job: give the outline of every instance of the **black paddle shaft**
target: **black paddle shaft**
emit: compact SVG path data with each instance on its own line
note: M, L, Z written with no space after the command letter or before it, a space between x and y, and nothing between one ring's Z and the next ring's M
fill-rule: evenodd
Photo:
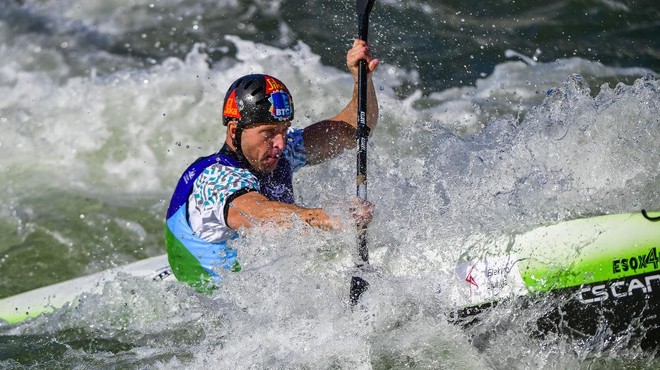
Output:
M358 92L357 96L358 102L356 139L358 148L357 157L357 196L365 200L367 199L367 148L369 133L370 130L367 123L367 94L368 87L367 64L366 60L360 60L358 74ZM367 42L368 36L368 30L369 16L375 0L357 0L358 34L359 39ZM366 225L358 225L358 251L361 261L357 266L359 268L368 263L369 257L367 245L367 230ZM350 300L352 305L357 304L359 298L362 293L368 289L369 284L363 279L354 275L351 280L350 295Z
M358 74L358 95L357 126L356 137L358 149L357 156L357 196L365 200L367 199L367 148L369 133L370 130L367 123L367 91L368 87L367 64L366 60L360 60ZM368 32L369 14L373 6L374 0L357 0L358 30L358 36L360 40L368 41ZM363 263L368 263L368 249L366 243L366 225L358 225L358 252Z

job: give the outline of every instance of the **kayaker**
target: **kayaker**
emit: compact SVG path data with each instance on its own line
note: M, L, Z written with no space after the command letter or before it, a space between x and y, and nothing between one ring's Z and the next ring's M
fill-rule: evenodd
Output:
M240 271L236 250L226 245L228 240L238 237L238 229L271 224L286 226L298 219L312 227L327 230L339 229L340 225L336 217L332 217L321 208L306 208L294 204L292 174L303 166L321 163L356 145L358 64L363 58L368 63L368 123L371 130L375 127L378 119L378 106L371 76L378 66L379 60L372 58L366 41L356 40L346 56L347 65L354 78L353 94L348 104L336 116L313 124L303 129L291 128L291 122L294 118L294 106L291 93L281 80L269 75L253 74L240 77L228 88L223 105L223 122L226 127L226 141L217 153L197 160L184 171L172 197L167 215L166 228L166 244L169 262L177 279L188 283L202 291L211 290L220 279L218 273L220 268L235 271ZM356 197L350 208L354 218L362 224L371 221L372 206Z

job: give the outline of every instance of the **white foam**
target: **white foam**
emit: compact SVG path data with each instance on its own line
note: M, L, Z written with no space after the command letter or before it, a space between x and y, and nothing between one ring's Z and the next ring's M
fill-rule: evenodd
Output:
M588 76L617 78L647 71L612 68L577 59L531 65L507 61L475 85L433 93L429 99L418 94L399 100L392 88L415 73L384 64L376 76L382 119L369 147L369 192L377 210L368 234L375 272L369 273L373 288L363 301L367 311L347 309L346 300L354 255L354 231L326 233L288 231L249 233L236 243L246 270L228 280L213 300L192 293L183 286L155 288L137 296L130 292L139 285L132 281L111 283L106 291L116 302L98 306L92 298L75 311L20 327L20 334L52 332L87 324L111 336L138 333L136 357L166 354L178 345L176 357L165 357L163 365L207 366L330 367L338 364L353 368L368 368L372 359L409 357L422 364L446 356L437 348L451 348L450 360L459 368L486 362L459 329L447 323L442 311L453 302L437 302L433 291L450 273L461 252L487 242L489 233L504 233L582 214L625 212L660 206L657 189L660 155L656 148L660 140L658 82L651 78L638 79L633 86L600 87L599 93L575 72ZM345 71L325 66L307 44L299 43L293 49L280 49L228 36L238 54L209 67L202 45L195 46L184 60L172 58L147 69L126 68L110 74L82 76L59 80L68 70L65 62L52 53L53 69L45 72L28 69L29 54L0 66L3 93L0 148L1 185L21 189L40 182L67 189L73 185L87 191L114 194L158 194L167 197L184 167L197 157L217 150L225 137L219 114L224 91L236 77L246 73L274 73L290 87L296 102L298 127L335 114L351 95L352 77ZM329 163L304 170L295 182L300 201L310 206L329 205L339 212L354 193L355 153L349 152ZM527 344L529 362L542 365L551 359L534 359L543 350ZM168 304L156 308L155 317L146 312L159 298ZM8 61L12 48L0 49L0 60ZM142 235L143 230L126 222L128 232ZM164 336L163 345L148 336ZM518 344L522 335L506 338ZM3 195L19 197L20 189ZM67 356L85 356L73 350Z

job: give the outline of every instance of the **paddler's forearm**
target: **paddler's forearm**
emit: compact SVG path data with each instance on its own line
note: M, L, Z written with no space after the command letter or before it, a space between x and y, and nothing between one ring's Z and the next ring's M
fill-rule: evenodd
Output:
M334 121L342 121L347 123L357 130L358 119L357 121L358 107L358 82L355 80L352 97L347 106L336 116L329 120ZM367 123L370 129L373 131L377 124L379 112L377 97L374 84L370 74L369 76L367 86Z
M280 226L291 227L294 222L294 215L311 226L323 230L334 230L340 227L338 220L329 216L322 208L305 208L281 202L271 201L266 204L260 212L259 218L267 222L270 220Z
M368 108L367 113L367 123L369 127L372 131L376 126L378 122L379 112L379 108L374 84L370 75L368 79L368 97L367 104Z
M337 218L329 216L322 208L306 208L291 204L263 199L255 199L252 197L264 197L261 195L253 195L249 193L236 200L230 208L228 218L228 224L231 228L236 229L247 227L261 226L266 224L273 223L279 226L289 227L293 226L296 217L305 222L312 227L324 230L334 230L340 228L340 224Z
M340 224L338 218L329 216L323 209L319 208L308 209L304 208L300 208L295 214L304 221L311 226L323 230L336 230L340 229Z

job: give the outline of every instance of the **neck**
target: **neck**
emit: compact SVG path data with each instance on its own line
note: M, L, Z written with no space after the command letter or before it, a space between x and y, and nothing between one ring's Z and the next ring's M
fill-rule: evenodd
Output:
M245 169L255 174L259 172L252 166L244 155L241 149L229 141L228 139L220 150L220 153L228 156L238 161L241 168Z

